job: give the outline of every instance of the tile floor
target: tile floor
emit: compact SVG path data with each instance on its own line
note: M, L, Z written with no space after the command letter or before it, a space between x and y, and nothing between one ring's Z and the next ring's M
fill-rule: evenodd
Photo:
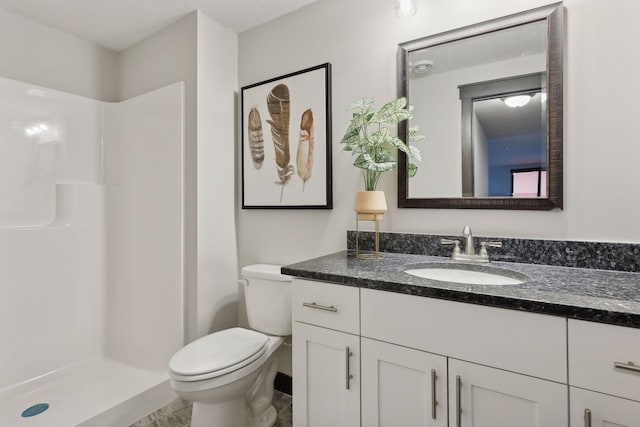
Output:
M191 411L191 403L181 399L176 399L175 401L131 425L130 427L190 427ZM290 396L275 390L273 403L278 413L278 418L274 427L292 427L292 401ZM219 426L222 427L232 427L230 426Z

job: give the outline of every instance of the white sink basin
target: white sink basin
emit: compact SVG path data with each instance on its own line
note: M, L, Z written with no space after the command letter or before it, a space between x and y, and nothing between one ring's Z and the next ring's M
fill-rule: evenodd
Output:
M514 272L504 272L499 269L493 268L489 271L478 271L466 266L437 266L422 268L417 268L405 270L406 273L416 276L439 281L465 284L486 285L516 285L525 283L525 277L518 278L519 274Z

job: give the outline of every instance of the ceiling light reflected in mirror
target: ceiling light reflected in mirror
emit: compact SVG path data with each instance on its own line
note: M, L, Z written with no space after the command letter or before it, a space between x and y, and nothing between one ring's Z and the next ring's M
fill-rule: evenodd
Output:
M521 95L517 95L508 97L502 99L506 106L513 108L516 108L524 106L528 104L532 98L532 95L528 94Z

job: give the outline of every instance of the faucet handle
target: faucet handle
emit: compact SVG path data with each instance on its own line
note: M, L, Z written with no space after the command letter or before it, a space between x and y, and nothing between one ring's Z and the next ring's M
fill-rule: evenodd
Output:
M492 247L500 248L503 246L502 242L496 241L490 242L486 242L482 241L481 244L480 256L488 256L487 250L487 246Z
M501 248L503 245L501 241L491 241L489 242L481 242L481 246L486 247L486 246L491 247Z
M443 239L445 238L441 239L441 244L446 245L454 245L454 248L452 253L452 257L460 254L459 240Z

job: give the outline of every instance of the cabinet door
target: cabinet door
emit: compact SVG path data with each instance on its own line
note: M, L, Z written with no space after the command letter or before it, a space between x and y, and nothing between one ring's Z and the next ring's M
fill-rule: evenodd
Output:
M293 414L293 427L360 427L360 337L299 322L294 322L293 329L293 399L297 404Z
M640 402L638 402L571 387L570 389L571 423L571 427L636 427L640 426Z
M592 390L633 400L640 401L640 374L634 365L640 364L640 329L568 319L569 353L569 384L583 389Z
M547 427L568 425L567 386L557 383L461 361L449 358L449 407L450 427Z
M362 408L361 413L363 427L447 427L447 398L446 394L447 378L447 363L445 357L378 341L361 338L361 377Z

